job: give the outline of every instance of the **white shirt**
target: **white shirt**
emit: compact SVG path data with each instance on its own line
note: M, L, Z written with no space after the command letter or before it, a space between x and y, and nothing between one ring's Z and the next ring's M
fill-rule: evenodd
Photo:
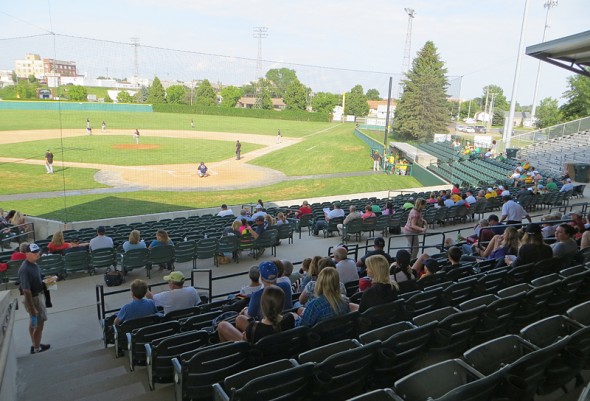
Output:
M104 236L98 236L90 240L89 245L90 250L95 250L105 248L113 248L114 246L113 241L110 237L106 236L102 235Z
M229 216L233 216L234 214L232 210L230 209L225 209L227 210L222 210L216 215L222 217Z
M523 207L512 200L508 200L502 207L502 216L506 215L507 216L506 220L511 221L520 221L527 216L527 212L522 208Z
M153 299L156 305L163 307L165 314L176 310L189 308L198 305L201 301L198 292L194 287L190 286L158 293L153 295Z
M355 263L352 259L340 260L336 265L336 269L339 274L340 282L344 283L344 284L349 282L356 281L358 282L359 278L358 270Z
M472 195L468 196L465 200L470 204L476 203L477 202L476 198Z
M343 209L339 208L340 209L334 209L327 213L327 219L331 219L339 217L344 217L345 215L345 213Z
M560 192L564 192L569 191L574 189L574 187L572 183L566 183L561 187Z

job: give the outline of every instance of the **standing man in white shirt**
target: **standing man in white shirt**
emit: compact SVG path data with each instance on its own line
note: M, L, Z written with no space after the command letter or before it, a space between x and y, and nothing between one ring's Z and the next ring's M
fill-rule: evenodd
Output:
M502 196L503 205L502 207L500 223L504 222L506 219L506 224L521 224L523 217L527 219L529 223L532 223L531 219L529 215L524 209L524 208L513 200L510 195L506 196Z

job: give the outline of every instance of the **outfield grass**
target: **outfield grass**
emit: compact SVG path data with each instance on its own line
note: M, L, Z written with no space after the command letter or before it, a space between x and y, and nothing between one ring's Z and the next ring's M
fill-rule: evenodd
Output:
M0 157L9 157L27 159L44 159L45 149L51 149L55 156L55 163L61 160L71 162L97 163L122 166L193 163L203 160L214 162L234 157L235 151L235 142L225 141L141 136L140 145L155 145L154 149L133 148L135 142L132 135L126 136L93 135L76 137L7 144L0 147ZM263 145L248 143L243 143L242 148L243 154L263 147ZM131 148L117 148L118 145L131 145Z
M73 196L54 198L4 202L3 206L4 210L15 209L20 210L27 214L62 221L80 221L127 216L131 214L139 215L211 207L217 207L221 204L237 205L254 202L258 199L272 201L340 195L417 187L422 186L415 178L381 174L367 176L323 179L316 179L289 181L273 185L237 191L193 192L166 192L146 191L114 194ZM64 201L67 209L64 211Z
M47 174L44 165L32 165L7 163L0 165L0 181L2 184L0 187L0 195L4 195L39 192L46 192L100 188L109 187L94 181L93 176L98 171L94 169L76 168L61 168L58 163L54 163L54 175ZM40 203L45 202L37 200Z
M91 111L87 112L69 111L19 110L0 110L0 131L9 130L70 129L80 128L81 132L85 132L86 126L86 118L90 119L93 129L99 130L103 119L106 123L108 129L156 129L191 130L190 121L194 120L196 130L205 131L247 133L267 135L276 135L279 128L283 137L302 137L329 127L334 123L303 122L295 121L219 116L166 113L126 112L105 112Z
M370 150L366 144L354 135L354 126L347 124L341 124L321 133L307 136L302 142L257 158L249 163L256 165L276 169L290 176L342 173L368 170L372 168L372 160L370 156Z

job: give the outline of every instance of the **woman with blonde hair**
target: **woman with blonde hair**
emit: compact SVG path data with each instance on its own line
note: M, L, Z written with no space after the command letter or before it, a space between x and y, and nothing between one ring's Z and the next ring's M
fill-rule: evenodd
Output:
M141 239L141 235L139 230L132 230L129 236L128 241L124 242L123 247L124 252L126 252L133 249L139 249L146 248L146 246L145 242Z
M371 287L364 291L362 295L359 307L359 312L363 312L371 307L382 304L391 302L397 298L399 288L397 283L391 281L389 270L389 262L383 255L374 255L367 258L365 262L367 269L367 274L371 279Z
M156 247L164 246L169 245L174 245L173 241L169 238L168 233L164 230L161 229L156 232L156 239L152 241L149 247L150 250ZM162 270L165 268L172 271L173 263L168 263L166 264L160 264L158 269Z
M51 242L48 245L49 252L53 254L63 254L64 250L69 248L70 244L64 240L64 236L63 231L58 231L53 234Z
M311 327L320 322L328 319L346 314L350 311L349 301L340 294L339 287L340 282L338 273L336 269L332 267L326 267L320 272L315 289L316 298L309 302L306 308L300 308L299 313L302 317L297 324Z
M279 212L276 217L276 225L282 225L287 223L287 220L283 212Z
M315 289L317 285L317 279L313 279L307 283L304 288L301 292L299 299L300 304L304 305L309 302L316 298ZM330 267L334 268L336 267L333 260L329 257L322 257L317 263L317 273L316 277L318 277L325 268ZM339 290L342 295L346 295L346 288L341 281L339 284Z
M485 250L480 255L489 259L495 259L502 258L506 255L515 255L518 251L520 240L520 236L518 230L514 227L507 227L502 235L497 235L492 238Z
M407 224L402 229L407 236L406 238L410 249L411 259L415 259L417 256L419 248L419 234L423 234L426 233L427 228L427 223L424 219L422 213L426 206L426 201L422 198L418 198L408 216Z

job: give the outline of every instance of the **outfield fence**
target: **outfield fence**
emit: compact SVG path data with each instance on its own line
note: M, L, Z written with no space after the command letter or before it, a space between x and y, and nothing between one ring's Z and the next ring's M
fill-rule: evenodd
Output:
M112 112L153 112L152 105L148 104L130 104L110 103L88 102L68 102L45 100L47 101L0 101L0 110L37 110L60 111L89 111Z

